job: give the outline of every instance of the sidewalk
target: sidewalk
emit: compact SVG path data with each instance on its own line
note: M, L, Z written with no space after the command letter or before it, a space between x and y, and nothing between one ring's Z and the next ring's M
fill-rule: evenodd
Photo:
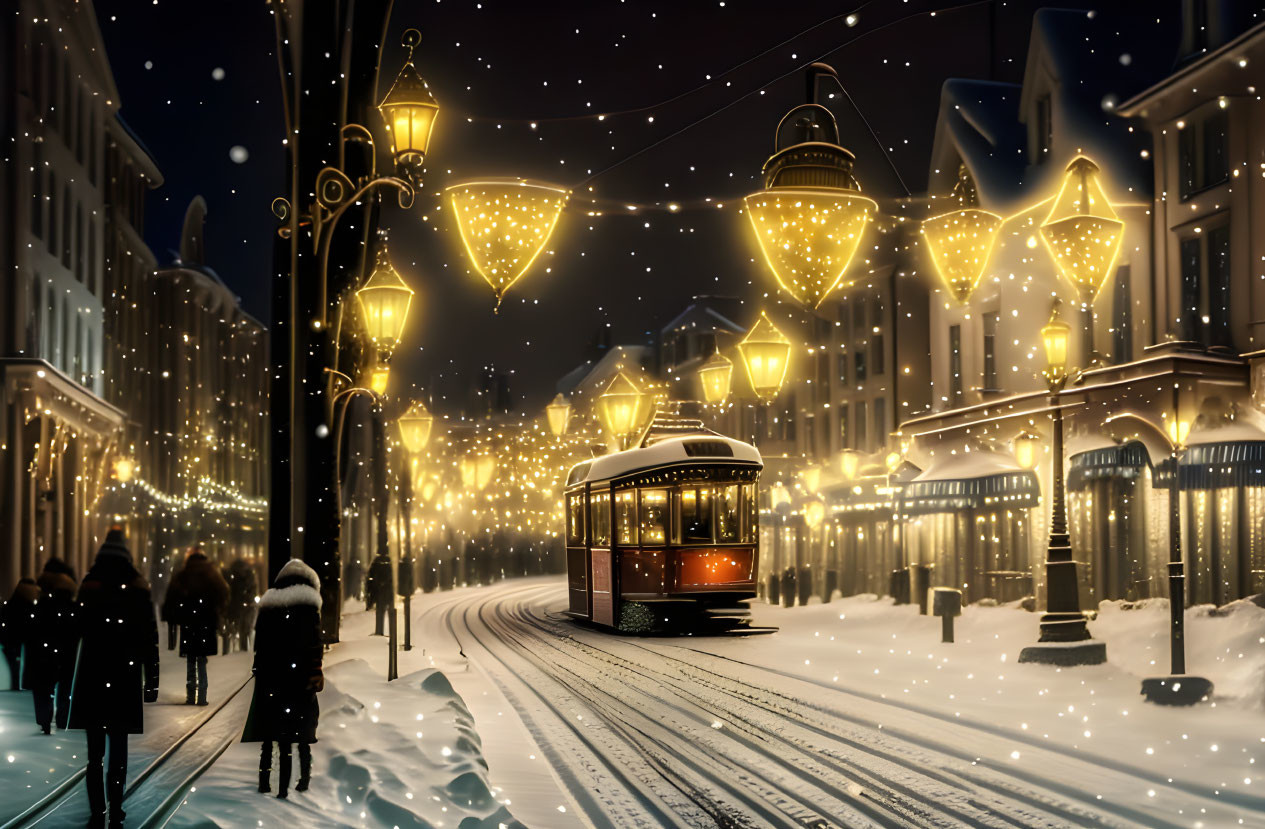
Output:
M0 788L5 794L0 800L0 826L4 825L81 769L86 763L84 731L53 731L52 735L43 735L35 722L31 692L0 691ZM129 742L129 780L184 733L249 675L252 654L241 652L208 658L208 707L184 705L186 664L177 652L164 649L160 651L160 687L158 703L145 705L145 733L133 736Z

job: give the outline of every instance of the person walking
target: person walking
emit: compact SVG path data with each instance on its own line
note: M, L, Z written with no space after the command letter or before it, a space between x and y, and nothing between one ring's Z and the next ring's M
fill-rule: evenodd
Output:
M175 592L175 616L180 628L180 644L179 655L187 660L186 704L207 705L207 657L216 655L218 648L219 619L226 609L229 597L229 588L218 567L211 563L197 545L190 549L183 568L173 577L169 590Z
M298 743L300 772L295 791L302 792L309 788L311 773L311 743L315 743L319 712L317 694L324 686L322 667L323 651L320 628L320 583L316 572L301 560L292 559L281 568L273 586L261 597L255 622L253 675L255 679L251 706L242 738L242 742L261 742L258 791L269 793L273 741L277 743L279 759L277 798L287 798L292 768L291 744Z
M226 614L226 628L230 642L235 640L239 649L247 650L255 610L257 595L257 582L255 568L251 563L240 557L234 560L225 571L225 577L230 589L228 610Z
M32 578L22 578L15 586L12 594L0 609L0 644L10 675L10 690L21 690L22 658L23 647L33 620L34 607L40 595L40 589Z
M159 684L158 628L149 586L134 567L122 530L112 527L79 589L76 618L80 635L67 727L86 730L88 754L86 780L90 809L89 827L105 827L107 800L109 804L109 827L121 829L125 815L122 806L129 734L143 733L143 702L156 702ZM107 743L109 751L108 768L104 765Z
M36 583L41 592L33 612L33 623L27 633L26 648L26 664L22 687L32 691L36 721L44 734L50 734L55 712L57 728L65 731L79 634L75 617L75 595L77 587L73 569L58 557L52 557L46 563Z

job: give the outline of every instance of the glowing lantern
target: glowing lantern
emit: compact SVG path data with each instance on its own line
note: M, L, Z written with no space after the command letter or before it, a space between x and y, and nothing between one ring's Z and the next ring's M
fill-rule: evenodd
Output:
M961 303L967 302L982 277L1002 222L1002 217L978 208L978 196L975 183L963 164L952 194L960 209L923 221L922 232L935 267L951 294Z
M356 293L368 338L382 352L389 353L394 350L401 337L414 294L390 263L385 242L378 246L375 267L367 281Z
M571 413L571 403L559 392L546 408L546 413L549 427L553 435L560 436L566 433Z
M775 152L765 163L761 174L765 189L745 197L746 210L765 259L781 287L805 308L814 309L837 287L846 287L845 274L871 215L878 211L875 202L861 195L860 187L852 173L854 156L839 144L838 127L829 109L811 102L794 108L780 120L775 137ZM817 75L834 71L817 63L810 70L810 100Z
M1046 355L1047 377L1052 383L1066 377L1068 358L1068 345L1070 330L1070 326L1062 320L1059 314L1059 303L1055 302L1049 322L1041 330L1042 341Z
M815 493L819 491L821 478L821 468L816 466L810 466L801 471L801 480L806 490L811 493Z
M1030 432L1024 431L1014 438L1013 443L1016 460L1020 467L1024 469L1033 469L1036 465L1041 440L1039 436Z
M598 416L604 430L613 438L623 443L632 434L643 421L650 402L649 396L644 393L621 371L611 381L604 392L597 399Z
M415 401L405 413L399 418L398 423L402 442L407 450L411 453L419 452L427 443L432 430L433 422L433 417L421 401Z
M388 386L389 378L389 367L382 364L371 369L369 377L369 388L372 393L378 396L384 395Z
M769 319L763 311L759 318L738 347L744 362L751 385L756 394L767 401L774 399L780 391L786 376L791 348L791 343Z
M723 404L729 395L731 384L733 365L731 360L716 352L704 363L698 368L698 376L701 383L705 402L714 405Z
M477 456L467 455L461 459L460 470L463 487L468 491L481 491L491 482L497 462L492 454L482 454Z
M121 457L114 461L113 467L115 478L121 483L128 483L133 477L135 470L135 463L131 458Z
M775 509L791 503L791 496L785 485L779 481L774 486L770 492L770 498L771 506Z
M1083 303L1091 302L1105 283L1122 243L1124 226L1109 203L1098 179L1099 167L1081 155L1070 163L1058 197L1040 230L1060 274L1076 287Z
M823 521L825 513L825 504L819 499L813 499L805 504L802 511L806 525L811 529L816 529Z
M393 154L398 162L408 166L419 166L426 153L439 106L428 86L418 73L413 62L413 53L422 38L417 29L407 29L401 41L408 49L407 59L379 107L391 136Z
M463 242L474 267L493 290L498 308L506 292L524 275L549 239L569 197L568 189L514 180L468 182L447 188Z
M902 462L902 457L899 452L893 451L888 454L885 459L885 464L889 474L895 472Z
M1191 427L1190 421L1179 420L1176 418L1169 418L1165 414L1166 424L1166 431L1172 444L1179 449L1184 447Z
M841 453L840 460L840 471L844 478L848 480L855 478L859 470L861 457L858 451L850 449L846 449Z

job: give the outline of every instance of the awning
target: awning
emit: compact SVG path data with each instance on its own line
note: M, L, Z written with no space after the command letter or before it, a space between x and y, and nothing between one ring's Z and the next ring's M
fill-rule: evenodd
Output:
M1150 464L1150 456L1142 441L1130 441L1124 444L1099 448L1075 454L1069 460L1066 485L1068 491L1080 491L1089 487L1094 481L1106 478L1133 480L1139 476L1143 468Z
M1265 441L1253 440L1197 444L1189 447L1184 454L1180 468L1180 487L1184 490L1203 490L1246 487L1265 487ZM1171 459L1156 466L1155 483L1156 488L1169 486L1171 472Z
M1008 472L968 478L915 481L906 486L903 502L905 514L924 514L1002 508L1028 508L1039 504L1040 488L1036 475L1031 470L1016 470Z

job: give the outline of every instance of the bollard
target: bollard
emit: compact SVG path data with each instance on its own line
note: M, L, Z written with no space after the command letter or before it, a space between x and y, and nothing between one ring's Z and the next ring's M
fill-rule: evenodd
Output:
M911 602L915 600L919 603L920 615L928 615L929 609L929 601L931 570L929 565L915 564L909 566L909 574L911 598Z
M942 621L942 643L954 643L954 618L961 614L961 591L953 588L939 587L932 589L932 609L934 615L941 617Z

